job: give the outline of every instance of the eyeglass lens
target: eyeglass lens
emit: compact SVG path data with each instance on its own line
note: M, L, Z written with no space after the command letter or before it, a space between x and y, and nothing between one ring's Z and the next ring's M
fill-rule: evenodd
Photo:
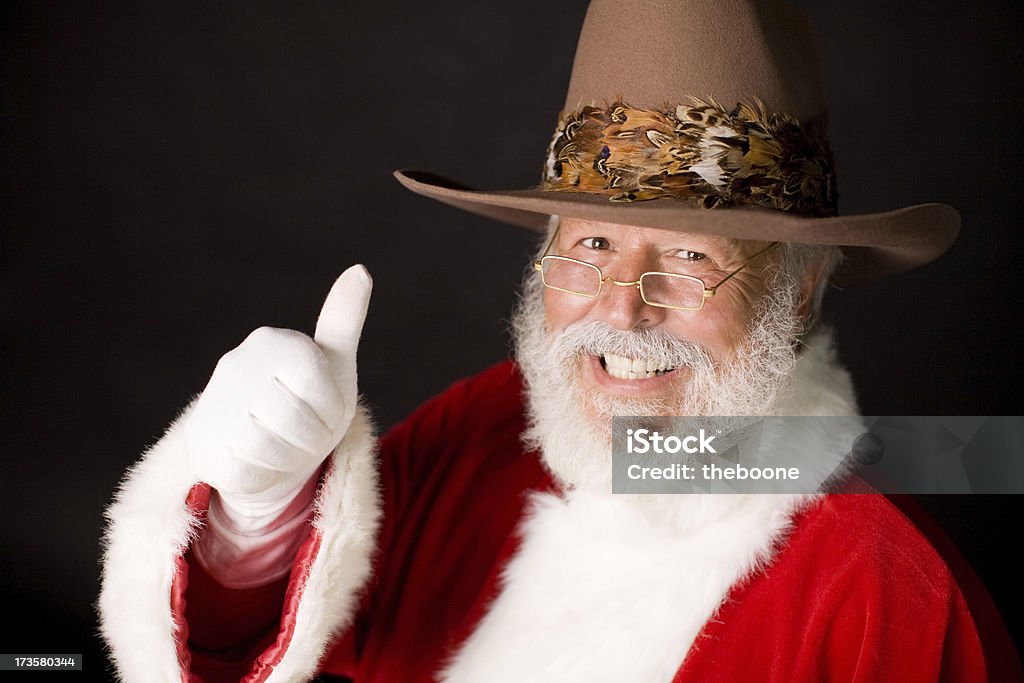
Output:
M640 283L642 293L647 302L675 307L691 309L700 309L703 302L704 296L704 287L702 283L691 278L679 275L649 273L642 276Z
M542 260L542 271L544 282L547 286L590 297L596 296L601 286L601 276L599 270L595 267L578 262L554 257L548 257Z

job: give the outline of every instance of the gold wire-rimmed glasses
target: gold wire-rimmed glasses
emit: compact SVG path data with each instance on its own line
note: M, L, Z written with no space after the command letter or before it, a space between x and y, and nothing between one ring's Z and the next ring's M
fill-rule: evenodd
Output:
M707 299L712 297L722 285L765 253L778 246L781 242L773 242L755 254L713 286L709 286L700 278L684 274L653 271L645 272L635 281L623 282L604 275L598 266L571 257L547 254L555 240L555 235L549 242L542 257L533 264L536 271L540 273L544 285L552 289L590 298L599 296L606 281L616 286L636 287L645 303L652 306L677 310L698 311L702 309Z

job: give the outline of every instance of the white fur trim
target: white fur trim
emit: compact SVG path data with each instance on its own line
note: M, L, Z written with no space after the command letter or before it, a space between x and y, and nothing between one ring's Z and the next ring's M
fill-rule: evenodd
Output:
M198 522L185 506L186 497L195 482L189 471L182 426L189 407L170 426L162 439L147 452L128 472L106 514L108 521L105 537L102 586L99 598L100 628L122 681L181 681L175 643L175 629L170 608L170 592L175 570L175 558L181 556L195 532Z
M320 548L306 581L297 611L296 624L289 649L266 682L306 681L313 677L332 637L350 624L356 612L359 593L369 576L382 509L375 456L376 438L364 409L360 408L334 456L334 470L317 496L314 526L322 535Z
M835 348L834 335L830 329L824 328L808 336L803 343L803 351L795 367L790 391L780 405L779 414L797 416L843 416L860 414L850 373L839 362Z
M524 526L524 546L504 572L505 589L444 675L445 682L580 681L671 681L694 639L735 582L771 557L771 543L789 524L790 514L808 497L792 496L743 496L743 502L704 495L701 505L705 510L717 501L725 503L711 521L682 533L650 517L635 502L608 494L573 492L566 500L547 494L535 496L533 513ZM684 496L680 503L697 503L696 496Z
M202 525L185 505L186 497L196 482L188 468L182 425L190 407L185 409L163 436L126 475L107 514L103 576L98 605L101 631L122 681L181 681L170 595L177 559L182 556ZM368 577L376 532L381 514L375 461L376 439L366 411L360 406L345 437L334 453L331 472L318 494L314 524L322 535L320 550L313 563L297 608L297 618L291 646L267 681L307 681L313 674L330 638L354 617L357 593Z
M784 416L819 417L829 418L822 420L803 419L800 431L790 431L780 449L801 467L801 479L808 478L817 485L828 487L843 480L855 465L847 459L857 439L867 431L858 407L851 377L838 361L832 330L825 328L805 339L804 351L794 370L790 391L780 403L779 414ZM836 419L830 416L844 416L848 419Z
M576 491L562 498L547 494L535 495L531 514L522 527L523 546L503 572L503 589L490 610L441 676L449 683L480 681L671 681L701 629L719 608L732 586L768 563L795 513L818 498L814 495L741 495L623 496ZM829 333L814 334L794 371L792 390L779 409L785 415L857 415L857 408L849 375L838 365ZM849 449L854 435L844 430L839 434L815 429L801 436L801 447L837 463Z

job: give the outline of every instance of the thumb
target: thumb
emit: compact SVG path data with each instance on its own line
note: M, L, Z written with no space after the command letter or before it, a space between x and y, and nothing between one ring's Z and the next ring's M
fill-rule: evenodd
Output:
M330 362L334 374L339 383L350 381L355 375L356 351L367 312L372 285L372 279L364 266L354 265L343 272L335 282L327 296L320 313L313 338Z

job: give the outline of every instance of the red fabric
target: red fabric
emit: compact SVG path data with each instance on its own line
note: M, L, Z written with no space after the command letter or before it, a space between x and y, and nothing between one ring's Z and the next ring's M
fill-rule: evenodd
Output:
M225 588L205 572L189 553L185 556L187 584L184 602L176 607L187 617L191 627L188 637L188 648L191 662L190 677L183 678L184 683L198 683L202 681L240 681L252 668L256 654L265 651L278 637L280 618L288 581L286 577L260 588L239 590Z
M785 545L766 570L733 589L718 615L706 625L674 681L728 680L791 681L986 681L985 664L978 635L961 592L945 563L906 519L882 495L835 495L799 517Z
M188 673L191 669L192 661L191 653L186 645L190 637L189 622L185 613L186 591L189 581L188 564L183 556L176 559L174 574L171 587L171 613L175 627L176 639L175 643L179 668L182 673L182 683L188 683ZM200 520L204 520L208 510L212 487L206 484L200 484L192 487L185 501L186 508Z
M910 495L889 496L893 502L929 540L950 567L971 611L971 615L981 635L985 658L990 671L1006 672L1005 680L1024 680L1024 673L1015 648L998 609L981 580L961 554L959 550L941 528Z
M923 536L890 502L878 495L834 495L797 518L785 544L768 567L734 588L716 616L706 625L675 679L676 683L691 681L814 681L1021 680L1016 656L989 658L1004 668L986 673L982 645L956 576ZM523 452L519 439L523 427L521 378L508 361L460 383L427 403L381 440L381 471L385 514L373 579L353 627L336 641L322 664L321 672L348 676L359 682L429 681L471 632L497 594L497 576L519 544L515 532L530 491L554 488L536 454ZM294 572L293 594L302 572Z
M496 577L518 544L513 530L522 516L529 491L551 488L552 482L535 455L523 454L519 438L524 426L521 399L521 381L512 363L503 363L469 380L462 381L422 406L381 440L381 482L384 495L384 518L373 582L356 626L343 642L327 656L322 671L347 675L359 681L423 681L466 638L496 594Z

